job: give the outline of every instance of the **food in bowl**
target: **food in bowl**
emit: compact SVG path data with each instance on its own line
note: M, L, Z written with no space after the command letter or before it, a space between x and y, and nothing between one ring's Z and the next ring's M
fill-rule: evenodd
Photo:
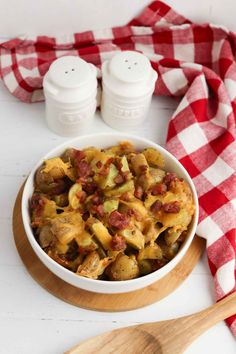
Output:
M80 150L73 148L68 149L60 156L48 159L36 170L34 192L30 201L31 224L36 240L44 251L54 260L62 266L83 277L94 279L116 281L133 279L154 272L162 267L175 257L186 237L188 228L192 220L195 210L192 192L187 182L170 171L165 171L165 162L161 153L154 148L150 147L138 151L130 142L121 142L121 144L104 149L90 147Z

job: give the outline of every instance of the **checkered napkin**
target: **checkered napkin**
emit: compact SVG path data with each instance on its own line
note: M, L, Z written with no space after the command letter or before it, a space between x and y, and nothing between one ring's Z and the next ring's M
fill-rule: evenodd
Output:
M42 80L52 61L63 55L77 55L99 67L103 61L109 59L117 50L137 50L148 56L159 75L154 94L179 97L180 102L170 122L167 137L167 148L183 164L190 174L198 192L200 207L200 217L197 233L207 239L207 251L210 269L214 279L217 300L236 290L235 278L236 240L236 152L235 127L236 105L236 35L225 28L209 24L198 25L191 22L160 1L153 1L140 15L125 26L109 29L84 32L58 38L53 38L44 36L19 38L0 44L0 67L1 77L5 85L13 95L25 102L35 102L43 99ZM232 331L236 337L236 315L226 320Z

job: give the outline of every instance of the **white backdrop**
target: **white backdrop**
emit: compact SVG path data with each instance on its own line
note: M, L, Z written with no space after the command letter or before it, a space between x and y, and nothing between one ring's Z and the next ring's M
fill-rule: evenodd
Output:
M82 31L90 29L107 27L121 25L126 23L146 5L152 0L39 0L35 1L29 0L0 0L0 36L5 37L14 36L27 33L34 34L45 34L52 35ZM165 1L186 16L196 21L201 22L209 21L223 24L236 31L235 11L236 7L236 0L167 0Z

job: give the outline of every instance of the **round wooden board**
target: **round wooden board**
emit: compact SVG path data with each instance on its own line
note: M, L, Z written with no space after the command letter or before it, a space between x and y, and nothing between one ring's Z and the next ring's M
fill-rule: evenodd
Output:
M23 185L19 192L15 203L13 215L13 230L16 246L20 256L27 269L33 278L45 289L55 296L73 305L92 310L105 311L126 311L142 307L153 303L165 297L173 291L186 279L198 261L205 247L205 240L196 236L186 254L178 265L167 275L153 284L143 289L137 291L121 294L102 294L89 292L75 287L65 282L48 270L34 252L27 238L24 228L21 213L21 201Z

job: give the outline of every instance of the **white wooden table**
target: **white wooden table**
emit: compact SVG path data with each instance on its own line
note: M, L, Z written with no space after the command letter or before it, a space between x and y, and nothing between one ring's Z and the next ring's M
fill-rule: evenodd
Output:
M43 289L31 278L18 255L14 243L12 231L12 210L17 193L30 170L36 161L50 149L67 140L49 131L45 124L43 103L31 105L23 104L10 95L0 81L0 231L0 342L0 354L54 354L61 353L88 337L119 327L150 321L156 321L184 315L200 310L214 303L214 295L212 278L209 272L206 257L201 260L187 280L173 293L161 301L150 306L130 312L111 313L95 312L78 308L63 302L51 295ZM192 354L206 353L222 354L232 354L236 352L236 342L225 324L221 322L206 333L192 344L185 353ZM132 132L148 138L163 145L168 121L176 106L176 102L166 98L153 98L149 120L145 125ZM236 30L232 15L232 7L236 8L235 0L225 0L223 9L222 2L217 0L198 1L198 12L194 8L195 1L185 0L175 6L185 14L205 21L209 18L219 22L220 12L222 16L222 23L230 25ZM9 0L8 3L16 6L11 17L6 18L6 14L10 11L10 5L5 7L0 16L0 33L4 36L10 36L21 32L14 21L19 11L23 13L24 8L29 12L28 5L33 2ZM135 11L125 10L124 1L120 1L122 24L134 13L150 1L142 0L133 5ZM46 1L42 0L37 6L38 16L35 21L34 31L44 33L42 23L38 19L43 14ZM98 27L98 22L102 20L101 10L98 11L98 1L92 0L86 2L85 9L95 6L94 27ZM95 123L91 129L91 133L109 131L113 130L102 122L101 118L97 114ZM71 21L64 19L69 28L68 32L77 29L74 16ZM71 4L71 14L75 12L75 6L82 2L78 0ZM61 9L69 3L64 0L60 2L61 19L63 13ZM23 21L21 16L19 20L27 31L27 21ZM45 27L50 33L51 29L46 19ZM86 27L83 21L79 30ZM100 2L108 6L108 0ZM108 7L108 11L112 12L112 8ZM54 25L59 23L57 18ZM172 5L176 1L169 1ZM205 17L200 10L204 10Z

